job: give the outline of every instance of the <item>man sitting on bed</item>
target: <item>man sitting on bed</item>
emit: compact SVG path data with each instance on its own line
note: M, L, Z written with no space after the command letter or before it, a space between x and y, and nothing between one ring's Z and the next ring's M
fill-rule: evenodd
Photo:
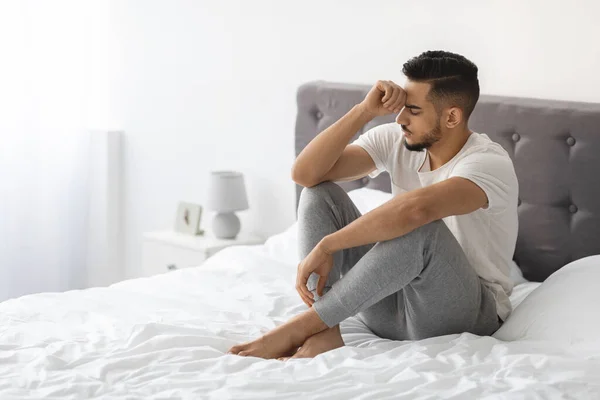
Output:
M517 214L518 184L512 161L506 151L486 135L471 131L467 123L479 97L477 66L461 55L443 51L429 51L407 61L402 68L407 80L403 88L390 81L378 81L360 104L312 140L295 160L292 173L293 180L304 187L299 200L298 229L301 262L298 267L296 289L309 309L253 341L231 347L228 353L267 358L311 357L344 345L338 324L354 315L379 337L397 340L416 340L436 336L465 332L481 335L492 335L511 312L509 266L515 248L518 226ZM366 176L374 177L387 170L392 180L392 199L362 216L344 190L333 182L354 180ZM348 145L356 132L376 117L398 112L395 122L370 129Z

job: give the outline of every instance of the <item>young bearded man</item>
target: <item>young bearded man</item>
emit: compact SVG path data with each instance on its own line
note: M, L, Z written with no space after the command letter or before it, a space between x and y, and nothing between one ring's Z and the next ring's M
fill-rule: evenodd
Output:
M303 186L298 209L298 233L301 262L298 266L296 289L309 309L253 341L231 347L228 353L267 358L311 357L344 345L339 328L339 322L356 315L376 336L395 340L417 340L429 337L464 332L491 336L511 313L509 267L516 244L518 225L517 213L518 183L513 164L507 152L486 135L471 131L467 123L480 95L476 65L461 55L443 51L429 51L407 61L402 68L407 80L403 88L390 81L377 81L363 101L311 141L296 159L292 171L293 180ZM364 215L360 214L346 192L333 182L359 179L367 175L373 178L383 171L390 172L393 198ZM357 131L372 118L398 112L395 123L381 125L369 130L348 144Z

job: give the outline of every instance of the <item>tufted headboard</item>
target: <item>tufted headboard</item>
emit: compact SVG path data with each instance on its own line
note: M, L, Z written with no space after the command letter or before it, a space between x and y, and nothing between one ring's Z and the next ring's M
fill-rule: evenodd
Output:
M484 133L504 147L512 157L519 182L519 232L514 258L528 280L541 281L569 262L593 254L600 254L600 104L557 101L482 95L470 119L469 127L476 132ZM295 137L296 156L320 132L332 124L363 99L369 90L369 86L318 81L304 84L297 91L298 108ZM367 177L349 182L335 182L347 190L365 186L391 193L389 174L383 173L374 179ZM373 126L394 121L395 114L372 121L354 136L351 141ZM303 187L296 185L296 206Z

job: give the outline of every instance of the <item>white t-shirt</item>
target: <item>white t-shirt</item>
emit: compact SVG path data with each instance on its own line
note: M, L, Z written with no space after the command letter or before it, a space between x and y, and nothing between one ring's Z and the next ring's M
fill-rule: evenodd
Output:
M510 276L510 265L515 248L518 230L518 182L511 158L501 145L491 140L486 134L472 133L460 151L448 162L434 171L430 170L428 151L417 152L406 149L403 142L404 135L399 124L390 123L375 127L362 134L352 143L361 146L371 155L377 169L369 174L372 179L384 171L389 172L392 184L392 195L431 185L452 177L464 177L478 185L487 195L488 205L468 214L445 217L443 220L460 244L470 263L484 283L495 296L498 315L505 321L512 309L509 299L513 286Z

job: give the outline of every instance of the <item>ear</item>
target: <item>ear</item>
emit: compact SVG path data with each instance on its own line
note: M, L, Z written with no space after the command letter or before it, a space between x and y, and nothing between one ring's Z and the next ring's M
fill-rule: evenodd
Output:
M451 107L446 110L446 115L445 122L446 128L450 129L454 128L460 124L462 122L463 114L461 109L457 107Z

